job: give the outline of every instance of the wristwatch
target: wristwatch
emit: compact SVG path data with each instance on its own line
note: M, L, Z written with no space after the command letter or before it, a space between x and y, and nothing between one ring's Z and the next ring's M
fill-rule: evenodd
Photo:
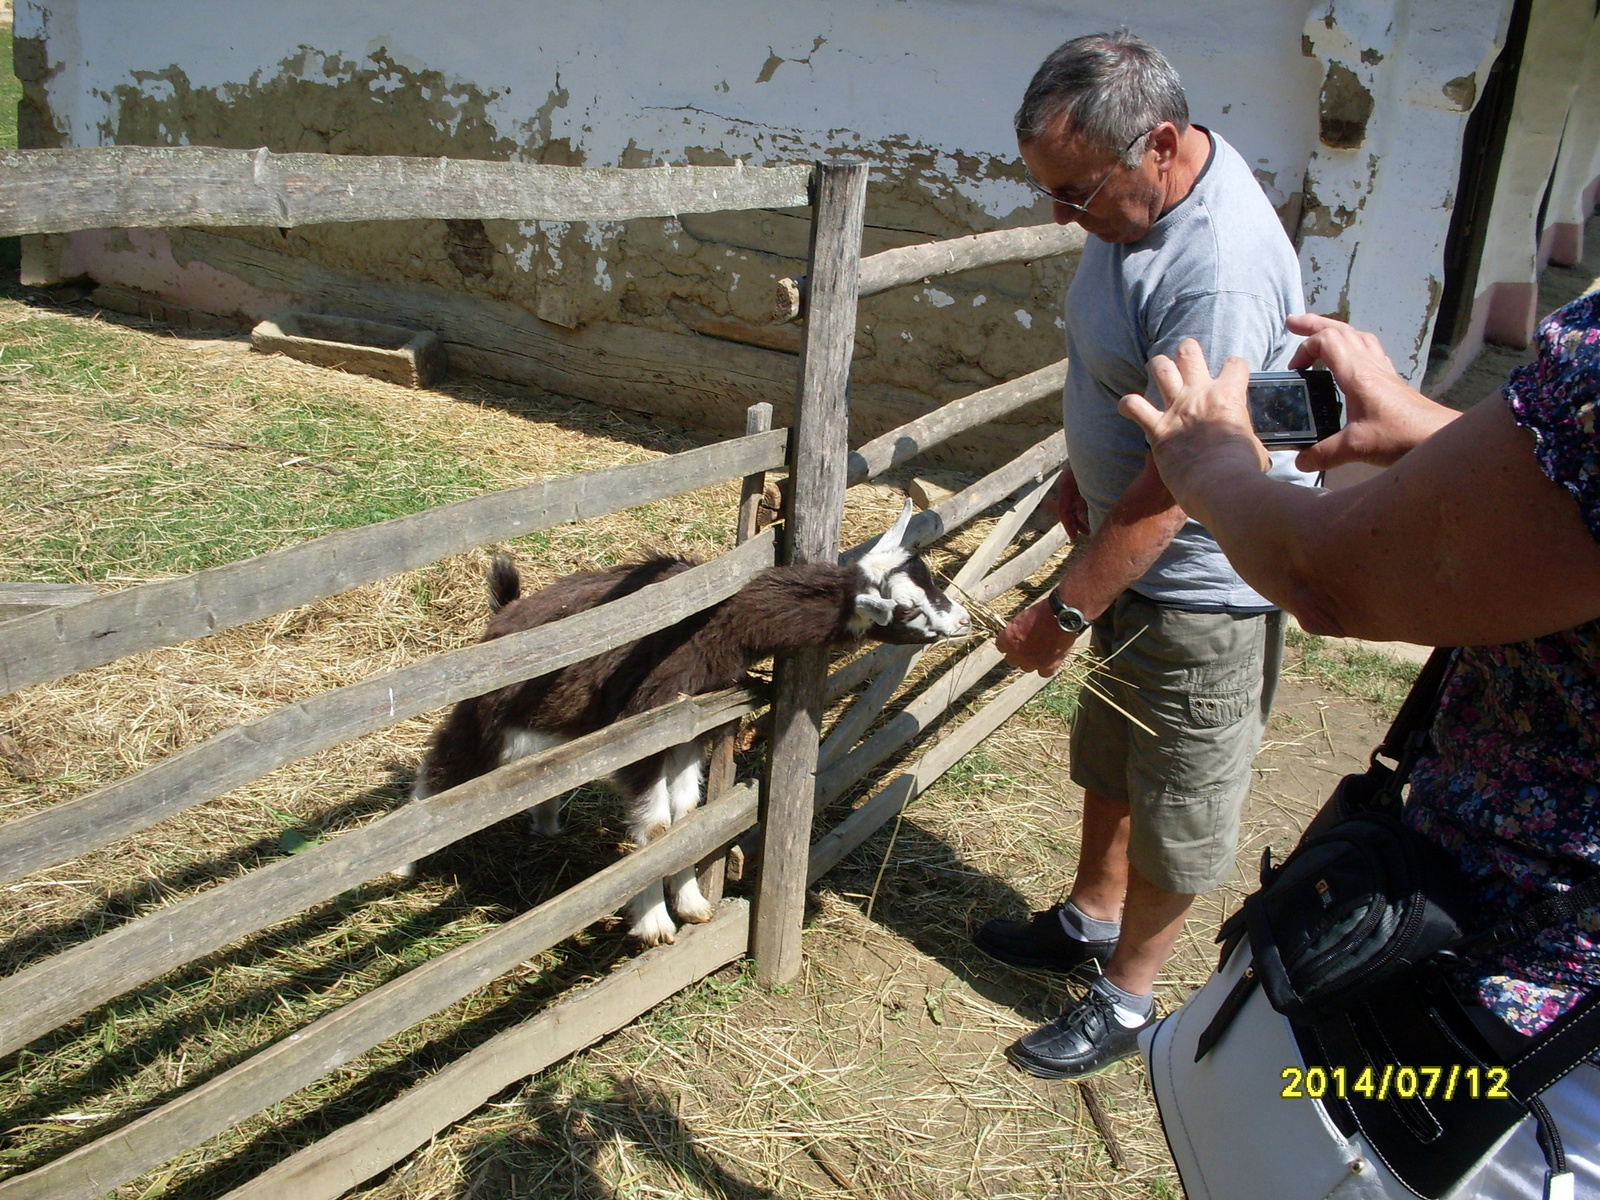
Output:
M1085 631L1090 623L1083 612L1076 608L1068 605L1053 591L1048 596L1050 606L1060 628L1068 634L1077 635Z

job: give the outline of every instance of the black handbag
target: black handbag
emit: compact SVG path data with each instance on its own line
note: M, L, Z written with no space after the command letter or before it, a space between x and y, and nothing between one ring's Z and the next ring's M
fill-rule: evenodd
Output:
M1315 1098L1346 1137L1359 1130L1389 1169L1419 1197L1440 1197L1491 1151L1503 1135L1530 1114L1538 1118L1552 1184L1559 1187L1565 1167L1560 1138L1537 1096L1600 1047L1600 992L1591 995L1510 1061L1501 1058L1456 998L1438 967L1464 951L1495 948L1571 921L1600 899L1600 873L1488 930L1470 931L1463 921L1465 883L1449 858L1399 820L1402 789L1416 759L1427 749L1431 723L1451 667L1453 651L1440 649L1430 658L1365 774L1346 776L1281 865L1264 853L1260 887L1220 928L1223 964L1247 936L1253 960L1197 1041L1196 1062L1214 1049L1257 985L1291 1025L1305 1063L1340 1081L1339 1091ZM1458 1079L1424 1087L1418 1067L1455 1067Z

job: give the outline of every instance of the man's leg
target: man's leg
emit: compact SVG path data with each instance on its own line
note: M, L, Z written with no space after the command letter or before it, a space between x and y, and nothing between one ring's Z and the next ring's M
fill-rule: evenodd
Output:
M1081 829L1080 854L1073 884L1068 899L1084 914L1097 920L1115 922L1122 919L1124 901L1129 885L1129 866L1127 852L1130 824L1130 808L1126 802L1110 798L1094 790L1085 790Z
M1139 996L1150 994L1161 969L1170 956L1195 895L1162 890L1151 883L1136 869L1128 867L1128 888L1117 948L1105 971L1107 979L1125 992Z

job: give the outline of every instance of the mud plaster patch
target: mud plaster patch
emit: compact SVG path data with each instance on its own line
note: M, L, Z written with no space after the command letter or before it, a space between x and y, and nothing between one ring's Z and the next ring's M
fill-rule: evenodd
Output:
M685 334L672 306L687 302L714 316L757 325L767 320L775 278L802 271L810 219L805 209L633 222L394 221L226 231L240 240L386 281L424 283L503 300L571 330L606 320ZM559 75L533 118L504 130L489 115L502 93L420 67L401 65L383 48L360 60L303 47L275 70L213 89L193 86L180 66L136 72L105 96L109 113L99 129L104 141L125 144L200 144L247 149L456 157L582 165L583 149L551 135L555 112L571 102ZM858 323L864 352L854 379L907 388L941 400L1030 371L1061 356L1061 334L1045 319L1026 327L1010 314L1020 306L1038 317L1056 312L1075 260L1057 259L972 271L939 283L952 302L917 301L917 289L898 289L864 301ZM869 194L866 252L993 228L994 219L956 184L1020 185L1019 163L943 151L901 137L851 148L876 166ZM817 152L797 132L733 122L740 138L761 144L765 161L809 161ZM696 165L731 165L734 155L718 146L689 146L664 155L633 143L621 157L623 166L646 166L665 160ZM979 294L1010 301L1006 306L977 304Z
M1442 86L1442 93L1459 111L1466 112L1471 110L1476 100L1477 90L1475 72L1451 79Z
M1374 106L1373 95L1349 67L1337 62L1329 62L1320 99L1320 139L1324 145L1335 148L1356 148L1362 144Z

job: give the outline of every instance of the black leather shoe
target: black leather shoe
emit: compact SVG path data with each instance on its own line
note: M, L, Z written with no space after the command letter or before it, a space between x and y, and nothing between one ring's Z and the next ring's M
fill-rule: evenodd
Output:
M1063 973L1078 971L1091 963L1101 972L1110 961L1117 944L1116 939L1086 941L1072 937L1061 926L1059 905L1042 912L1034 913L1028 921L994 919L985 923L973 938L974 944L989 956L1014 967Z
M1127 1028L1116 1019L1112 1000L1092 987L1080 1001L1051 1022L1026 1035L1007 1048L1006 1055L1013 1064L1033 1075L1049 1079L1073 1079L1088 1076L1137 1053L1137 1033L1157 1021L1154 1013L1139 1027Z

